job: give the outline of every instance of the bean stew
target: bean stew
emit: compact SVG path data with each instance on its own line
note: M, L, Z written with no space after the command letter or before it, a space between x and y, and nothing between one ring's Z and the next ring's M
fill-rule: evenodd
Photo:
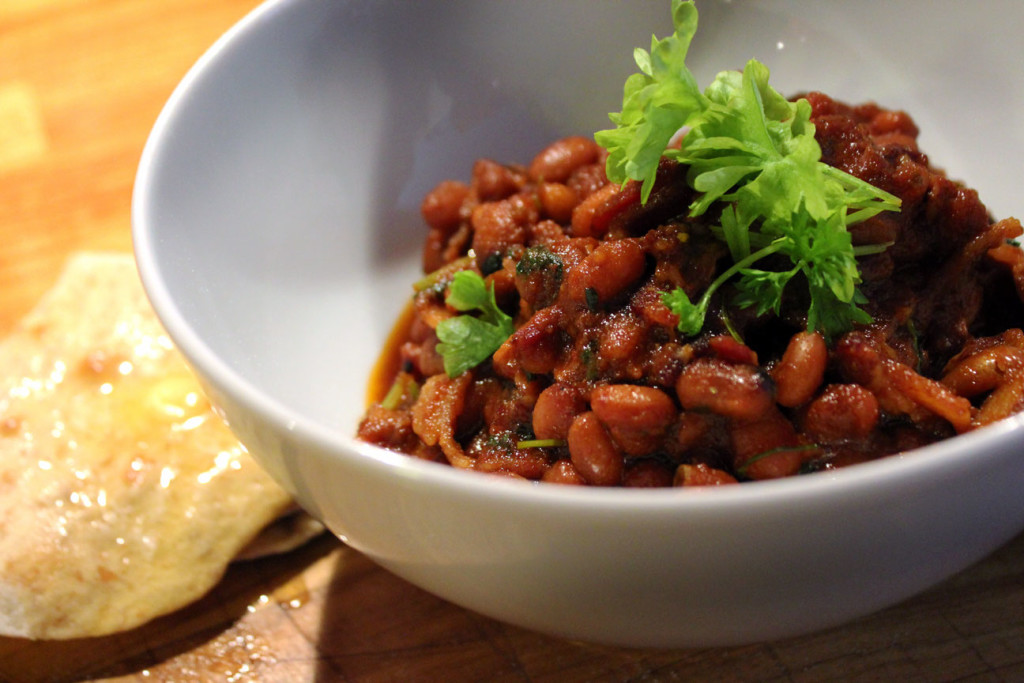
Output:
M924 445L989 424L1024 408L1024 254L1015 241L1023 231L1017 219L993 220L975 192L931 165L917 144L918 130L910 115L871 104L851 106L814 91L806 95L822 161L900 198L900 211L882 213L849 227L854 245L885 244L887 248L858 258L866 321L832 338L807 327L808 304L799 288L788 290L777 312L737 304L729 282L715 292L704 327L697 335L683 334L664 296L675 288L699 297L727 266L727 246L715 236L711 213L693 218L688 210L694 198L684 165L662 158L648 201L641 202L639 182L611 183L606 176L607 153L589 137L566 137L541 150L527 166L479 159L466 182L444 180L421 203L427 232L422 258L425 277L416 284L408 319L392 348L389 375L358 429L358 438L388 449L462 468L554 483L637 487L714 485L791 476L855 464ZM507 325L494 353L458 373L449 373L439 349L438 325L470 311L482 311L488 333ZM496 308L452 306L452 285L463 271L479 276Z

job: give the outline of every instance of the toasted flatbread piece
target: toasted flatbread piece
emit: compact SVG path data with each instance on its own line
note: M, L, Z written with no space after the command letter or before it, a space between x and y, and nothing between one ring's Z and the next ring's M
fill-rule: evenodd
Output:
M271 555L287 553L298 548L324 533L326 530L322 523L297 508L291 512L284 514L261 531L259 535L237 553L234 561L244 561L257 559Z
M217 582L232 559L271 522L292 509L289 497L256 465L216 415L152 311L139 282L131 254L88 254L74 256L52 290L0 346L0 634L38 639L60 639L101 635L132 628L199 598Z

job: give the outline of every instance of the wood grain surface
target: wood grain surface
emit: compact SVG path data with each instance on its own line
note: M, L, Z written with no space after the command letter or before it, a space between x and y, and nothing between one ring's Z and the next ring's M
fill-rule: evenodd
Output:
M108 637L61 642L38 642L0 638L0 681L116 680L302 681L421 680L569 681L609 680L841 681L1024 681L1024 539L1023 535L986 560L936 588L901 605L837 629L790 640L728 649L664 651L627 650L565 642L507 626L452 606L392 576L356 552L327 537L287 556L236 564L211 594L195 605L133 631ZM130 249L129 203L136 165L150 127L174 86L199 55L224 31L256 5L254 0L0 0L0 333L6 332L53 281L68 253L78 249Z

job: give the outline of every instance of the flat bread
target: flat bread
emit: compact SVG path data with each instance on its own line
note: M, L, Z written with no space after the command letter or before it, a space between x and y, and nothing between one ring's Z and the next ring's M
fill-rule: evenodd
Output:
M61 639L102 635L132 628L198 599L218 581L232 559L249 546L271 522L294 511L291 500L247 454L208 403L184 361L157 320L143 292L131 254L86 253L72 257L53 289L0 345L0 634L37 639Z
M234 561L245 561L257 559L271 555L287 553L300 547L325 532L325 527L318 521L296 508L294 511L281 516L261 531L259 535L237 553Z

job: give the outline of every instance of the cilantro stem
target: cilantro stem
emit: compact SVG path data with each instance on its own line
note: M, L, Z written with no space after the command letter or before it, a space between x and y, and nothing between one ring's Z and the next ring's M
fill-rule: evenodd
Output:
M685 293L678 289L664 295L663 300L680 318L678 327L681 332L690 336L696 335L703 326L711 298L716 290L732 277L759 260L779 251L783 246L785 238L778 238L766 246L737 261L719 275L705 290L703 294L696 304L689 304L688 299L681 307L678 299L674 299L673 295L685 297Z
M806 445L787 446L783 446L772 448L754 455L749 458L740 466L736 468L737 473L742 476L746 476L751 465L758 461L776 454L790 452L800 452L820 450L820 447L814 444L804 444Z
M565 445L565 441L558 439L532 439L528 440L521 440L516 443L516 447L519 449L535 448L560 447Z
M875 254L884 252L889 246L893 246L894 242L890 241L888 242L863 245L853 247L854 256L862 256Z
M397 409L400 405L403 397L408 393L413 400L418 396L419 390L419 385L410 377L400 373L395 378L387 393L380 403L381 407L386 409L393 410Z
M419 293L431 288L451 276L454 272L463 270L469 266L473 259L471 256L463 256L425 275L421 278L413 283L413 289L415 293Z

